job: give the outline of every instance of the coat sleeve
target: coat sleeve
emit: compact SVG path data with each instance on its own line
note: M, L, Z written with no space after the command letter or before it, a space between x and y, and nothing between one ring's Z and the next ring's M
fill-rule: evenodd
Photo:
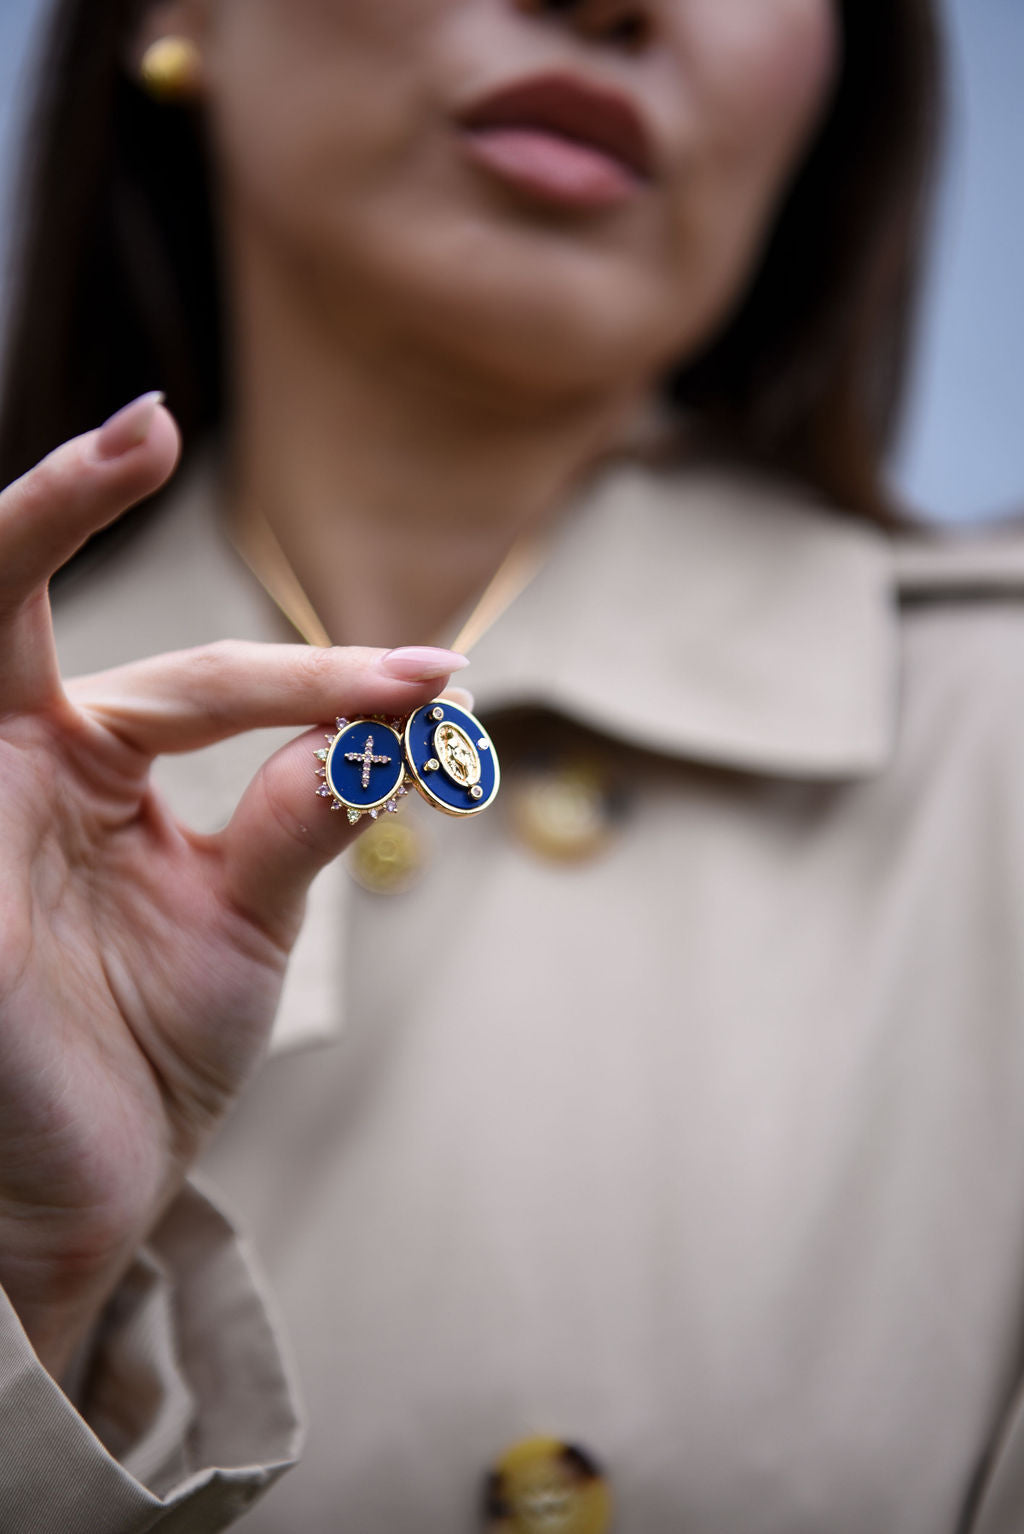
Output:
M232 1523L296 1458L300 1436L295 1399L277 1335L247 1252L222 1214L193 1186L178 1197L109 1304L76 1384L62 1389L41 1366L10 1304L0 1290L0 1531L32 1530L34 1534L209 1534Z

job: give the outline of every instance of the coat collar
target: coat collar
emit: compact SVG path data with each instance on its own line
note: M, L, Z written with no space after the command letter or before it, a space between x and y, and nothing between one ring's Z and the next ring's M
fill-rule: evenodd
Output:
M822 506L801 489L712 464L668 471L632 465L612 470L583 498L563 525L538 576L476 648L469 680L481 709L537 702L645 748L744 770L817 778L843 778L877 771L891 755L897 703L898 641L892 544L884 532Z
M482 711L520 704L549 706L604 733L660 752L749 771L829 779L869 773L883 765L893 740L898 663L894 555L883 534L830 511L792 488L709 467L669 472L634 467L609 470L562 522L541 572L475 649L469 679ZM62 663L70 675L100 669L134 657L223 638L288 639L289 630L219 532L215 476L208 469L190 476L155 517L93 571L85 570L56 595L55 618ZM323 871L312 888L300 948L290 968L271 1048L280 1051L328 1041L340 1032L349 882L337 862ZM260 731L192 756L162 758L157 773L176 810L194 826L211 829L225 821L246 781L280 738Z
M939 556L897 544L879 529L828 508L799 486L710 463L658 469L634 463L607 469L561 521L535 579L477 644L468 680L483 711L522 705L549 707L608 735L657 751L743 770L806 777L840 778L875 772L888 760L895 738L899 665L898 596L910 566ZM207 465L196 471L126 549L65 594L89 643L81 670L225 636L284 640L292 635L220 531L215 476ZM98 599L111 621L96 617Z

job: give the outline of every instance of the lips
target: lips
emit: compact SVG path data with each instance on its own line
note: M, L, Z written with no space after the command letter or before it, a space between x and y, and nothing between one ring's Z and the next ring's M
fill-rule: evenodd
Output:
M460 127L477 152L476 158L490 170L532 192L552 200L595 206L618 201L652 177L654 166L653 146L643 118L627 97L575 77L553 74L522 81L499 90L472 106L461 118Z

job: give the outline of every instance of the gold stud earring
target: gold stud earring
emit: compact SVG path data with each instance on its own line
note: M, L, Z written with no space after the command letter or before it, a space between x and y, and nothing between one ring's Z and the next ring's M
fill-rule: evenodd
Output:
M140 79L147 93L155 100L162 103L176 103L193 99L199 94L202 83L202 58L198 45L186 36L164 36L147 47L140 63Z

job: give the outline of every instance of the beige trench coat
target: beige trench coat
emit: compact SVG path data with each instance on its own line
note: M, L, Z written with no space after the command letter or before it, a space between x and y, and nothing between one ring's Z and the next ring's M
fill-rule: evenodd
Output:
M469 682L508 750L505 806L465 824L412 807L432 850L417 888L394 898L362 892L339 863L317 880L269 1061L201 1172L248 1239L241 1245L204 1195L190 1191L176 1205L111 1307L89 1366L62 1391L41 1371L8 1309L0 1322L0 1530L41 1534L199 1533L231 1523L297 1453L293 1378L309 1425L301 1461L243 1520L253 1534L472 1534L483 1472L510 1441L544 1432L581 1445L608 1469L623 1534L1021 1534L1024 1503L1024 541L1014 535L964 542L894 541L795 492L713 468L672 473L615 469L570 516L541 575L477 648ZM74 673L225 635L283 638L278 618L217 532L209 493L194 484L100 570L68 586L57 610L64 667ZM589 862L565 867L533 854L510 827L518 772L567 752L596 760L617 785L610 839ZM273 739L252 737L160 767L167 792L193 824L218 825Z

